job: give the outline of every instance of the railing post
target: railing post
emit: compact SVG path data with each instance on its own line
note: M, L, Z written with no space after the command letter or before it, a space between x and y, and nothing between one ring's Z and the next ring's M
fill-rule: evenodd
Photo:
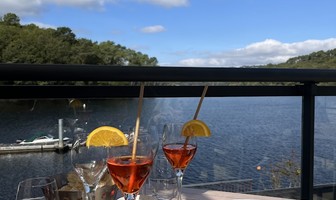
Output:
M314 172L313 174L314 168L314 133L315 111L315 83L304 83L303 90L304 88L302 99L302 130L301 149L302 147L301 154L301 199L308 200L313 200L313 178Z
M58 127L59 133L59 140L58 147L61 151L64 147L63 136L63 119L58 119L58 123L59 129Z

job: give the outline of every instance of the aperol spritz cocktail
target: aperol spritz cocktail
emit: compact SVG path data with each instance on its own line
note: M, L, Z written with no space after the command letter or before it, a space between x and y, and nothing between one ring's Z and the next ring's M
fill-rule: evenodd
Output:
M189 144L185 145L181 143L174 143L170 144L166 144L163 146L163 150L167 159L174 169L185 169L193 158L196 152L197 146L193 144Z
M149 175L152 167L154 158L156 154L158 146L158 139L157 135L155 131L151 133L142 129L141 129L137 137L136 148L136 153L137 154L133 155L134 136L130 133L128 136L129 141L127 145L113 147L109 148L107 162L107 164L111 177L118 187L123 193L125 200L135 200L142 186L145 182Z
M197 149L197 145L196 138L192 136L188 137L188 139L184 136L182 134L183 123L171 123L165 125L163 134L162 147L164 153L167 159L175 171L177 179L177 196L178 200L181 200L181 195L182 181L185 169L191 161L195 155Z
M141 187L144 183L150 172L150 170L153 164L153 160L149 158L143 157L136 157L134 161L133 161L131 156L127 156L123 157L117 157L109 159L107 163L110 173L117 186L123 191L127 193L134 193L139 191ZM124 178L129 177L131 178Z

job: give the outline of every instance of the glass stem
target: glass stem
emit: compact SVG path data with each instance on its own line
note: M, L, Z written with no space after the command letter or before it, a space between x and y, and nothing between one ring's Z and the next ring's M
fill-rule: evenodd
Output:
M85 188L86 186L86 196L87 200L95 200L95 191L96 187L86 185Z
M125 200L135 200L137 196L137 193L124 193L124 196Z
M182 186L183 174L183 170L181 169L176 169L175 171L177 179L177 200L182 200L181 194L182 192Z

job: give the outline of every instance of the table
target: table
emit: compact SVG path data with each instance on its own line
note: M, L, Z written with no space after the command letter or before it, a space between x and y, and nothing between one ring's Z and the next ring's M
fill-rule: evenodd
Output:
M183 200L287 200L289 199L275 197L263 196L248 194L235 193L229 192L217 191L211 190L195 189L187 188L183 188L182 190L182 194ZM141 195L139 200L155 200L153 199L155 198Z
M272 197L266 196L261 196L257 195L245 194L236 193L219 191L209 190L195 189L187 188L183 188L183 190L182 194L185 200L235 200L233 199L240 200L286 200L283 198Z

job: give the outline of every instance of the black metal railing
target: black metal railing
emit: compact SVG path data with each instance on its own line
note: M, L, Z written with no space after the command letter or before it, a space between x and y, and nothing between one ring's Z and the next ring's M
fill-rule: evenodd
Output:
M151 85L146 87L144 97L198 97L202 93L203 85L210 85L206 97L249 96L302 96L302 121L301 184L301 199L313 199L314 138L315 100L315 96L336 96L336 86L321 86L317 83L330 82L336 82L336 70L326 69L286 69L244 68L170 67L95 66L85 65L42 65L20 64L0 64L0 81L95 81L170 82L201 82L201 85L179 86L156 86ZM51 98L104 98L127 97L137 97L139 92L139 85L129 86L66 86L62 85L54 86L3 85L0 88L0 99ZM288 86L229 86L225 85L211 84L213 82L267 82L271 83L276 82L294 82L295 84Z

